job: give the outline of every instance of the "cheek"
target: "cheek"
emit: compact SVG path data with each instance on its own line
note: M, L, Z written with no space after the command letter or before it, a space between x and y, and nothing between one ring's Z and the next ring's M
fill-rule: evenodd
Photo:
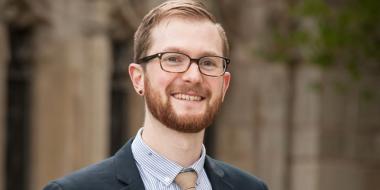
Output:
M162 96L166 94L165 90L170 82L170 78L166 77L165 76L166 73L162 73L160 66L159 68L159 64L157 65L153 65L153 64L151 65L147 65L146 72L146 77L148 78L151 85L150 87L155 90L153 91L157 93L159 93L161 97Z
M151 88L154 89L154 93L155 91L165 103L168 101L169 95L166 91L167 91L168 87L172 81L167 78L163 77L154 77L154 80L153 78L149 80L153 80L155 81L151 81Z
M217 81L213 81L209 83L209 89L210 89L212 93L212 97L211 98L213 102L222 97L223 93L223 82Z

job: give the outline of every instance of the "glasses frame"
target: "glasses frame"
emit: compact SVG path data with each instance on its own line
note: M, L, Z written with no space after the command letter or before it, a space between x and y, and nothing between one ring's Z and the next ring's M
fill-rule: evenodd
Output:
M197 58L193 58L186 54L178 52L161 52L159 53L158 53L144 57L138 59L137 64L140 64L147 63L152 60L156 58L159 58L159 61L161 69L166 72L173 73L183 73L187 71L190 67L192 62L194 62L198 65L198 69L200 73L207 76L216 77L223 76L227 70L228 66L230 63L230 59L226 58L227 57L215 56L204 56ZM187 67L184 71L180 72L178 72L168 71L163 68L161 61L163 55L168 53L174 53L183 55L189 58L190 61L189 62ZM203 73L200 67L199 66L199 61L206 57L215 57L222 58L226 64L225 65L223 71L223 73L219 75L211 75Z

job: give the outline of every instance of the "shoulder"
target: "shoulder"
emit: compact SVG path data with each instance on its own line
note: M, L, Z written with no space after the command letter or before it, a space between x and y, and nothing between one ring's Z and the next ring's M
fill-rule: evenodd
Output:
M137 182L141 182L141 180L138 180L139 175L137 167L135 163L131 149L131 144L133 139L131 139L114 155L107 159L79 170L72 173L59 179L52 181L43 189L46 190L88 190L121 189L128 181L132 180L136 180Z
M59 179L50 182L43 190L85 190L106 189L110 186L118 184L114 174L115 170L113 162L113 157L110 158L95 164L86 167L72 173Z
M242 189L266 190L268 189L266 185L262 180L255 176L249 173L229 164L222 161L216 160L210 157L207 157L207 163L211 169L212 168L218 175L222 176L224 181L228 181L234 188L244 190Z

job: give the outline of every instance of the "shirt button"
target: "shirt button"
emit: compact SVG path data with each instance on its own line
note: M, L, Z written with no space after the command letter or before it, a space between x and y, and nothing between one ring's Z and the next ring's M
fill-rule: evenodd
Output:
M168 182L166 183L170 182L171 179L169 177L166 177L164 178L165 182Z
M150 156L152 156L152 153L150 152L147 154Z

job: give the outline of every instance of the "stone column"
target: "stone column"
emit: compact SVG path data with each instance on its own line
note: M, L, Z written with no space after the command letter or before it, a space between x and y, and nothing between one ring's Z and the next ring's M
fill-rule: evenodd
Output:
M323 74L318 67L307 64L302 64L296 72L295 89L294 115L293 120L294 120L293 137L291 155L293 161L291 167L292 169L289 175L291 174L290 189L297 190L307 189L310 190L320 190L319 182L320 170L319 154L321 138L320 137L321 100L322 102L321 93L321 83Z
M6 74L7 66L7 56L8 58L7 43L6 45L7 40L5 28L4 24L0 21L0 190L4 190L5 188L5 160L6 156L5 151L6 147L6 125L5 116L6 100L5 102L6 96L6 86L7 72Z
M108 156L108 139L109 76L111 63L110 46L107 34L108 13L109 8L107 2L102 0L87 1L83 0L55 0L50 2L49 18L48 25L38 27L36 31L36 49L35 70L33 83L32 134L30 189L41 189L50 180L67 174L72 171L98 161Z

